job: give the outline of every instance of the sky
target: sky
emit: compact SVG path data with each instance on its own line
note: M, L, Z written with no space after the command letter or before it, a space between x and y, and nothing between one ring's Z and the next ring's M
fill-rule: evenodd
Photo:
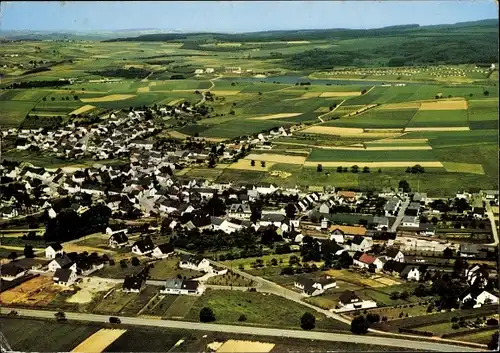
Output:
M429 25L473 21L498 17L498 6L496 0L394 1L379 1L196 1L151 1L124 2L120 1L84 1L80 2L62 1L1 2L0 30L28 30L81 31L135 29L159 29L189 32L244 32L274 30L342 28L368 29L394 25L411 24Z

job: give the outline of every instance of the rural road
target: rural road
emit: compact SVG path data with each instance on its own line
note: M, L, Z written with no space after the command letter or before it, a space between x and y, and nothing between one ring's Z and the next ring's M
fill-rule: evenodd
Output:
M212 85L208 88L202 91L201 90L202 98L195 106L197 106L203 104L206 100L206 96L205 94L215 86L215 82L214 81L222 77L223 76L219 76L217 77L209 80L209 81L211 84Z
M487 214L491 224L492 233L494 238L494 242L487 245L497 246L498 245L500 241L499 242L498 230L497 226L495 222L495 217L493 213L493 211L489 203L486 203L486 208Z
M382 337L344 334L310 331L279 329L243 326L214 324L191 322L127 317L119 317L122 324L141 326L150 326L194 330L210 331L240 334L281 337L289 337L301 339L356 343L404 348L417 349L424 351L455 352L478 352L482 350L478 349L433 342L414 341L402 339ZM66 319L91 322L109 323L109 316L67 312ZM20 316L34 317L50 319L54 319L55 311L30 310L26 309L15 309ZM0 308L0 313L5 314L9 313L11 309Z
M397 216L395 221L391 227L390 231L392 232L396 232L397 228L400 224L405 214L405 211L409 204L410 202L410 200L407 196L403 202L400 208Z

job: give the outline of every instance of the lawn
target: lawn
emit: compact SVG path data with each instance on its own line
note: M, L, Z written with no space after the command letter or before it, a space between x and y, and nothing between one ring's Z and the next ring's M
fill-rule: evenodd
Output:
M493 329L485 331L484 331L467 334L455 337L453 338L456 340L470 342L482 344L487 344L491 341L492 335L499 329Z
M413 117L409 123L407 127L459 127L468 126L468 119L466 110L447 110L425 111L419 110Z
M149 274L149 278L153 280L165 280L173 278L177 278L179 275L186 278L196 278L202 276L203 274L202 272L186 269L182 269L178 267L179 261L179 257L170 257L165 259L160 260L153 263L152 262L153 266L150 270Z
M1 329L3 334L9 343L13 350L20 352L69 352L81 342L100 329L99 325L89 324L75 324L59 323L55 321L31 319L10 318L0 317Z
M191 178L202 178L213 181L217 179L223 172L223 170L221 169L198 168L197 168L191 168L186 175Z
M234 260L224 261L222 263L230 267L237 269L241 264L244 269L249 269L253 267L250 265L260 258L266 266L270 266L270 261L275 258L278 262L278 266L283 267L288 265L289 258L292 256L298 256L300 259L300 253L291 253L289 254L281 254L265 255L261 257L257 257L243 258Z
M241 276L241 275L229 272L223 275L212 277L207 280L207 284L214 285L229 286L233 286L250 287L256 284L250 279Z
M225 169L222 174L218 177L217 181L221 183L226 182L232 182L234 185L243 184L259 183L266 174L265 172L257 171L242 170L232 169Z
M241 323L238 319L243 313L247 318L245 324L260 326L287 328L299 329L300 325L300 319L304 312L309 311L299 304L274 295L264 293L220 290L207 290L203 296L197 301L187 316L188 319L199 321L199 312L204 307L210 307L214 312L217 323L236 324ZM336 330L347 330L348 326L342 323L315 313L316 319L316 328L331 331Z

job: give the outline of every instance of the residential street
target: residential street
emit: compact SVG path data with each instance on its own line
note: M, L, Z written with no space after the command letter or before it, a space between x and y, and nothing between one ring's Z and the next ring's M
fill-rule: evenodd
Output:
M408 196L402 203L395 221L391 227L390 231L392 232L396 232L397 228L400 224L405 214L406 209L408 206L410 202L410 198Z
M423 351L458 352L477 352L482 350L477 349L434 342L415 341L393 338L344 334L331 333L312 331L292 330L230 325L212 324L192 322L126 317L119 317L122 324L126 324L142 326L151 326L192 330L211 331L241 334L282 337L290 337L302 339L344 342L367 344L405 348L415 349L417 348ZM65 317L70 320L74 320L107 323L109 320L109 316L92 314L72 313L67 312ZM16 309L19 315L24 316L54 319L55 311L30 310L26 309ZM4 314L9 313L11 309L0 308L0 313Z
M489 245L496 246L499 244L498 230L497 226L495 222L495 217L492 210L491 205L490 207L489 203L486 203L486 211L491 224L492 233L494 238L494 242L489 244Z

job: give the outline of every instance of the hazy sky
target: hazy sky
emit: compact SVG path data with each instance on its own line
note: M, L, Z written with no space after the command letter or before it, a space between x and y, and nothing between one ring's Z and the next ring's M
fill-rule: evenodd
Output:
M153 2L139 1L135 2L103 1L73 2L69 1L37 2L1 2L0 30L72 30L76 31L150 28L187 31L212 31L235 32L288 29L355 28L376 28L385 26L416 23L421 25L444 24L485 19L498 17L496 0L422 1L407 1L275 1L259 1Z

